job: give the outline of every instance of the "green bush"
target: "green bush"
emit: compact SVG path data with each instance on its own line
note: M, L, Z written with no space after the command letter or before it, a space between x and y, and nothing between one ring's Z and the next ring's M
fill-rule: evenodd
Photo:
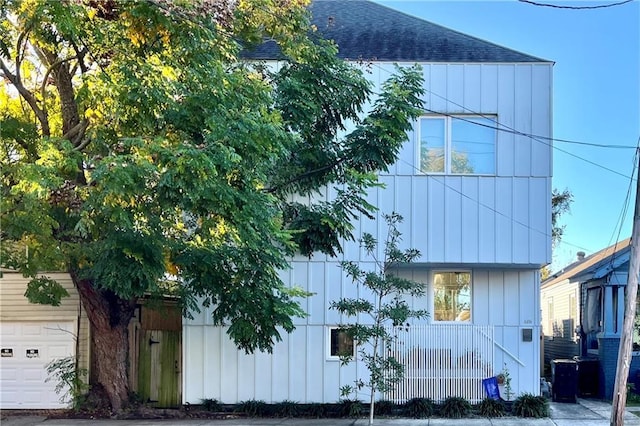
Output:
M303 411L303 415L307 417L316 418L326 418L328 415L328 410L326 405L318 403L312 403L304 406Z
M478 409L481 416L488 417L500 417L504 416L505 412L505 406L502 401L490 398L486 398L479 404Z
M263 417L269 415L270 411L269 406L265 401L259 400L246 400L248 401L243 401L236 407L236 411L244 413L251 417Z
M415 418L426 418L432 416L434 412L434 405L432 400L428 398L414 398L409 400L404 404L403 408L407 416Z
M377 416L388 416L393 414L393 411L395 407L395 405L392 401L386 400L380 400L375 403L374 414Z
M527 417L540 418L549 416L549 408L547 400L541 396L535 396L529 393L525 393L516 398L513 404L513 414L514 414L520 417Z
M45 380L46 383L52 380L56 381L55 390L56 394L62 394L61 398L61 402L67 402L71 404L72 409L77 410L81 408L86 400L85 396L89 389L89 385L86 384L84 379L87 375L87 370L78 367L75 357L69 356L64 358L56 359L50 362L45 366L48 376Z
M443 402L440 407L440 416L447 418L457 418L455 419L466 417L471 413L471 404L465 399L461 397L447 397Z
M205 399L201 399L201 405L203 410L215 412L221 411L221 406L218 400L214 399L207 398Z
M293 401L287 400L278 403L273 406L273 412L276 417L289 418L298 416L300 413L300 407L298 403Z
M362 402L358 400L344 399L341 402L341 413L342 417L348 417L357 418L363 415L364 408Z

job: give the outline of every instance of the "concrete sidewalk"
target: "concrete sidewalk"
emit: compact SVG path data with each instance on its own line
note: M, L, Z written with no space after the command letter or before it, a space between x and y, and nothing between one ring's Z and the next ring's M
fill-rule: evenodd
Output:
M481 418L456 420L439 418L427 419L375 419L375 425L384 426L448 426L452 425L465 426L576 426L608 426L611 412L611 404L600 401L578 399L578 404L550 402L550 417L542 419L528 419L513 417L490 419ZM31 416L21 417L15 416L2 419L1 426L87 426L91 425L108 426L150 426L154 425L165 426L173 425L184 426L288 426L363 426L367 425L367 419L266 419L261 418L218 420L196 419L140 420L99 420L47 419L43 417ZM640 426L640 407L632 407L625 413L625 426ZM636 408L635 415L631 412Z

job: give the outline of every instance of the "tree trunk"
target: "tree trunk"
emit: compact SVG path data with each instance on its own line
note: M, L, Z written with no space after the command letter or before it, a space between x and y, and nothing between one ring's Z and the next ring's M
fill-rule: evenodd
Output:
M127 403L129 397L128 376L128 324L134 313L136 303L135 299L128 300L120 298L112 292L103 290L97 290L90 280L79 279L72 271L71 276L79 292L80 297L92 327L91 334L92 353L94 358L93 368L96 370L92 374L103 388L108 396L111 407L114 411L120 411Z

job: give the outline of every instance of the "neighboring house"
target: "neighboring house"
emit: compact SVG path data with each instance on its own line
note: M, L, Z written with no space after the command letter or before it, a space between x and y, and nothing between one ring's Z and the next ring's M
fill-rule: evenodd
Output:
M0 368L0 409L40 409L65 408L68 404L61 401L61 395L56 394L55 389L57 382L53 380L47 382L46 365L53 360L71 356L78 356L80 368L87 369L89 358L89 324L79 300L79 296L68 274L56 272L40 274L57 281L67 290L70 296L62 299L60 306L36 305L30 304L24 295L29 279L13 271L3 269L0 281L0 345L1 349Z
M30 279L10 270L3 270L0 279L0 409L51 409L68 407L68 399L63 401L64 391L59 394L54 391L58 383L55 379L47 380L49 376L46 367L49 362L70 356L76 357L80 369L86 371L85 380L91 381L90 324L69 274L61 272L44 272L39 274L55 280L67 290L69 297L63 297L59 306L30 304L24 294ZM129 328L129 367L130 389L138 393L143 400L158 406L176 406L182 402L181 353L182 323L181 312L173 300L148 304L142 299Z
M551 194L552 150L548 141L552 134L552 63L496 45L366 1L319 1L311 5L313 21L321 35L336 41L342 58L370 61L370 77L376 93L397 63L403 65L422 64L425 79L424 114L415 124L396 164L379 177L385 187L372 190L367 200L379 208L377 220L360 219L354 223L356 237L367 231L384 242L386 228L381 214L396 211L406 218L400 227L405 245L422 251L419 263L398 269L398 273L424 283L428 293L411 304L430 311L429 319L400 333L400 343L391 349L407 367L407 375L397 391L380 397L400 401L419 396L438 400L455 395L477 401L485 397L480 380L508 368L514 393L539 393L540 351L540 267L551 261ZM352 347L352 342L334 328L344 320L328 305L340 297L367 295L348 279L338 264L343 260L358 261L363 269L375 267L356 242L347 241L339 258L316 254L310 259L301 256L292 259L292 269L281 273L286 284L299 285L315 295L302 302L309 316L296 322L297 329L274 346L273 353L248 354L238 350L225 334L225 328L212 325L210 307L183 324L183 401L191 404L210 397L229 404L252 399L268 401L335 402L340 398L339 388L367 373L361 362L342 367L337 354ZM277 64L278 50L268 44L246 54L251 59ZM527 134L541 136L532 140Z
M580 356L582 360L593 359L598 361L598 396L612 400L617 364L617 359L625 309L625 289L627 284L631 247L629 238L586 257L581 252L577 261L569 265L543 282L541 286L541 300L543 320L545 363L554 359ZM640 372L640 342L637 325L634 329L634 350L629 377L629 383L638 383Z

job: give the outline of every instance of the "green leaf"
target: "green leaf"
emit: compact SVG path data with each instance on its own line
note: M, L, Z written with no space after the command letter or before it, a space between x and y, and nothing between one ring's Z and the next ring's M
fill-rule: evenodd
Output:
M56 281L47 277L38 277L31 279L28 283L24 296L28 299L30 303L57 306L59 306L63 297L69 297L68 291L60 284Z

